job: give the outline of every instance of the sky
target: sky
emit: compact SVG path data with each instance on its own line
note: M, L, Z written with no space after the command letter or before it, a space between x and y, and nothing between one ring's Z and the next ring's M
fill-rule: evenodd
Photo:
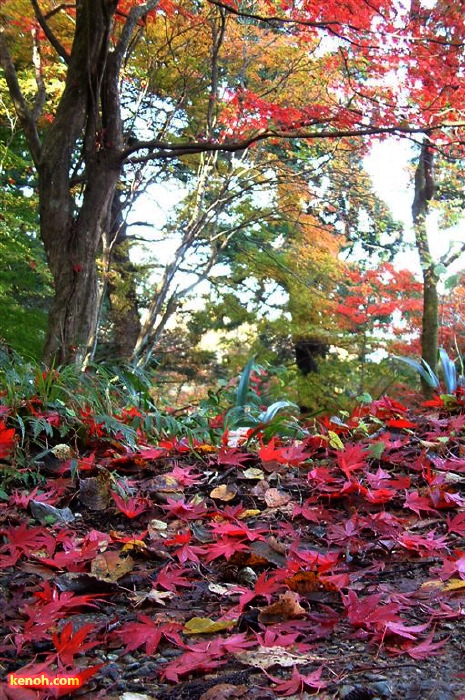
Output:
M402 222L405 228L405 240L413 244L414 238L411 217L411 207L414 196L411 159L413 154L411 142L405 139L395 139L391 138L375 144L370 155L365 160L366 167L372 179L375 191L384 200L391 210L394 217ZM151 224L154 239L164 223L170 210L181 198L183 192L162 184L151 186L148 192L138 200L129 220L146 221ZM465 241L465 221L447 232L438 229L437 216L434 214L429 217L429 238L433 256L437 259L447 251L451 240ZM416 272L420 277L420 267L417 253L414 248L410 251L398 253L396 264L399 268L406 268ZM157 256L161 262L169 262L176 248L175 238L155 244ZM465 268L465 254L450 272L452 273ZM139 230L143 237L148 235L149 230L145 227ZM146 256L136 256L139 260Z
M389 205L394 217L404 223L406 241L414 242L411 215L411 208L414 196L413 179L410 162L412 155L411 143L407 140L388 139L375 145L365 163L372 180L376 193ZM448 251L451 241L465 242L465 220L453 228L445 231L439 229L437 213L432 213L428 218L429 243L433 257L437 260ZM395 264L420 273L420 268L417 254L415 250L399 254ZM465 254L451 269L448 274L452 273L465 268Z

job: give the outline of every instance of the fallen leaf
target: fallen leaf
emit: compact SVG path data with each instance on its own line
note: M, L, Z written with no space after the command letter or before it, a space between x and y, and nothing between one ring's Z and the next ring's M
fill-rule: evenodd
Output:
M238 619L230 620L214 621L209 618L201 617L194 617L187 621L183 629L183 634L208 634L229 629L235 626Z
M438 580L426 581L418 588L419 592L426 591L426 592L433 591L450 592L458 590L465 588L465 579L452 578L445 582Z
M247 479L252 480L261 480L265 478L265 475L263 470L256 468L251 467L253 468L249 468L243 472L243 476Z
M284 581L291 591L304 595L317 591L321 586L320 580L317 574L311 571L303 571L295 574L291 577L285 579Z
M110 498L111 476L107 470L102 470L97 477L91 477L84 479L79 479L79 499L82 504L91 510L100 511L105 510L109 504Z
M289 494L283 492L276 488L270 488L265 492L264 497L266 503L269 508L278 508L287 504L293 499Z
M248 686L242 685L236 685L225 683L221 683L212 687L200 696L199 700L229 700L235 698L239 698L245 695L248 690Z
M119 552L115 551L108 551L99 554L92 560L91 567L91 573L99 580L110 582L115 582L131 571L134 567L135 563L131 556L121 557Z
M280 595L278 601L262 609L258 617L259 621L264 624L272 624L304 615L306 615L306 610L300 605L298 595L292 591L286 591L285 593Z
M267 669L273 666L288 667L292 667L296 665L302 665L317 662L327 661L327 659L317 656L310 655L307 653L294 653L289 651L284 647L276 646L270 647L262 647L249 651L243 651L233 654L241 663L263 669Z
M237 493L237 489L234 488L225 484L221 484L220 486L214 488L210 493L210 497L216 500L227 502L232 500L236 497Z
M136 607L140 606L144 603L152 603L162 605L166 605L166 601L172 599L175 594L170 591L160 591L153 589L150 591L135 591L128 595L130 599Z

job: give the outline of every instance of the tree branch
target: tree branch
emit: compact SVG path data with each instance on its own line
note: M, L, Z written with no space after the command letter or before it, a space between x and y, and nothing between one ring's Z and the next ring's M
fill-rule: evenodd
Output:
M70 56L64 47L54 34L48 24L38 4L37 0L30 0L37 19L48 40L60 57L68 64L70 59Z
M132 7L125 23L119 40L116 46L115 52L120 66L131 42L134 30L137 25L147 14L158 6L160 0L150 0L142 5Z
M43 76L41 55L40 50L40 45L37 27L32 30L33 46L32 60L34 68L37 87L37 91L32 112L32 117L35 122L42 112L46 98L46 89Z
M330 34L348 43L357 46L361 45L352 39L343 35L337 28L341 29L346 28L356 31L360 31L360 27L358 27L349 23L345 24L339 20L325 21L317 21L298 18L281 17L277 15L263 15L244 11L219 0L208 0L209 3L221 8L227 12L242 18L250 19L267 24L271 26L288 25L299 25L312 28L321 29L325 29ZM376 45L369 48L378 48Z
M22 92L19 83L16 71L5 38L4 28L0 28L0 64L4 71L6 81L18 118L25 133L34 163L36 167L39 165L41 154L41 144L35 121Z
M394 126L390 127L363 127L359 129L336 129L332 130L326 129L319 131L296 130L262 129L249 137L242 140L219 142L210 142L200 141L173 143L158 140L140 141L123 151L122 156L124 162L133 163L140 163L159 158L164 159L175 158L186 155L217 151L233 153L247 149L253 144L269 138L278 139L299 139L306 140L329 139L383 135L405 136L418 133L427 134L450 127L465 126L465 122L461 124L444 124L427 128L421 127ZM132 154L142 150L149 150L148 155L131 157Z
M450 251L446 253L440 258L439 263L447 268L454 262L460 258L465 251L465 242L460 247L453 252Z

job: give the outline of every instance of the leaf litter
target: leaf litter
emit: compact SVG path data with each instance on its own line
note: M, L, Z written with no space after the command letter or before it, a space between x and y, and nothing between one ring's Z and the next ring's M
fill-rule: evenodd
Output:
M465 632L465 441L456 426L464 411L460 403L450 408L431 406L409 409L390 399L380 400L357 410L345 423L325 418L307 424L308 438L298 441L274 437L265 445L259 432L246 444L190 445L177 441L149 441L140 433L138 449L106 438L103 432L71 459L60 444L58 473L46 474L31 498L27 490L17 489L0 510L0 573L2 606L0 698L15 700L73 695L113 700L139 695L155 700L203 700L240 697L249 700L285 697L322 699L367 697L442 700L463 700ZM82 688L57 690L16 689L7 683L8 675L80 676ZM56 518L57 511L68 508L74 517ZM5 447L2 454L6 462L14 457ZM73 473L69 464L76 462L84 467Z

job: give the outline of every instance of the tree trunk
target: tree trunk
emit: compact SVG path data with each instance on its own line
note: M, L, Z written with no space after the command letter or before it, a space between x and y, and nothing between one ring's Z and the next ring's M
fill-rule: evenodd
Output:
M438 279L434 272L434 268L428 268L423 272L424 285L424 289L422 327L422 359L435 371L437 366L438 356L438 337L439 325L438 321L439 311L439 298L437 286Z
M110 219L111 206L121 171L122 132L118 88L119 67L115 56L108 52L109 35L116 2L85 0L77 5L76 31L68 68L66 85L53 122L46 135L38 167L41 233L55 286L55 294L44 351L44 360L50 363L83 362L90 351L96 328L98 311L96 258L104 227ZM84 186L79 207L71 191L82 181ZM80 167L74 166L78 155L82 161ZM72 167L76 167L76 178L72 176ZM82 151L78 151L82 139Z
M437 285L438 281L438 276L435 271L435 263L432 257L429 245L426 226L426 218L429 207L429 202L435 195L434 168L434 155L429 139L425 137L415 175L415 189L412 213L417 250L418 250L424 283L423 300L422 333L421 338L422 358L435 373L437 367L438 349L438 336L439 324L438 320L439 306ZM429 398L432 393L432 388L421 378L423 393Z
M119 93L119 76L123 58L129 44L131 32L146 7L136 8L126 24L127 31L122 33L118 44L110 51L110 37L117 0L79 0L76 5L75 33L72 48L69 54L48 28L54 47L67 65L66 83L52 122L47 129L42 144L39 136L36 109L30 109L21 90L13 59L10 54L4 35L0 34L0 60L8 87L37 169L40 206L40 230L55 288L55 296L49 318L49 324L43 356L47 363L84 362L94 343L98 320L96 259L104 230L110 220L111 206L122 169L123 134ZM36 1L31 0L39 22L46 22Z

